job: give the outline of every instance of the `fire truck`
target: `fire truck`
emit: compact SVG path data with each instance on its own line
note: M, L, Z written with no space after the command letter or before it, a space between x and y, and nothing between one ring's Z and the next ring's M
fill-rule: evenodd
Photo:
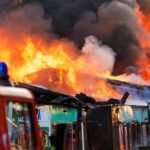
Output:
M23 150L40 150L42 149L41 145L41 141L37 119L35 105L32 94L31 94L29 90L21 88L9 87L4 86L0 86L0 150L18 150L16 149Z

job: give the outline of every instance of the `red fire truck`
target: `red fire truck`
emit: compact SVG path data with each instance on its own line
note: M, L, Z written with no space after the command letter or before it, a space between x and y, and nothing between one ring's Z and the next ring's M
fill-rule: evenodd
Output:
M37 121L35 105L32 94L26 89L20 88L10 87L0 86L0 150L40 150L42 149L41 144L41 138Z

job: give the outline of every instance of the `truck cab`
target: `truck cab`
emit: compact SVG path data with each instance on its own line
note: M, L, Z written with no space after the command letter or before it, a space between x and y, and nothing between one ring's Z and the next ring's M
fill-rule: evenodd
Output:
M34 99L32 95L29 90L21 88L10 87L0 86L0 150L40 150L42 149L41 142L41 136L39 132L39 127L37 122L37 118Z

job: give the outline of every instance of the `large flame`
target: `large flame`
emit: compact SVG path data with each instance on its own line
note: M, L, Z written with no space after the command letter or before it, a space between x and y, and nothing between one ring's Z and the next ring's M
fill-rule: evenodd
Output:
M141 11L139 6L137 5L136 9L135 10L138 20L139 25L143 28L143 35L140 36L139 41L142 49L146 57L144 58L145 59L141 58L137 61L137 65L141 67L141 70L140 68L139 73L144 79L149 80L150 80L150 57L149 55L150 51L149 53L150 45L150 20L149 16L145 14Z
M0 52L1 50L0 61L4 61L8 64L9 68L10 76L11 80L19 82L32 83L43 85L54 90L71 94L79 93L80 92L84 92L99 99L104 98L115 97L119 95L111 86L107 84L105 80L101 79L98 74L99 68L93 67L89 68L93 70L88 70L87 63L88 60L84 57L83 57L81 52L77 52L74 44L70 44L65 40L55 40L49 43L38 37L30 35L27 36L23 35L22 38L14 42L10 42L11 40L6 36L2 36L5 31L1 29L0 32Z
M11 28L12 24L11 22L17 19L10 14L9 18L8 20L6 16L6 24L0 27L0 53L1 51L0 60L4 61L8 64L10 76L10 79L17 82L21 82L37 84L42 85L57 91L72 94L83 92L94 97L98 99L108 98L112 97L114 98L120 95L111 85L110 86L104 78L117 79L115 80L127 81L126 77L122 76L115 77L111 75L111 68L105 67L109 69L104 69L104 65L109 66L109 60L111 60L111 57L107 57L102 59L106 59L104 64L102 60L97 63L97 60L92 56L90 56L82 51L77 50L77 47L71 42L65 39L50 39L46 40L41 36L34 34L35 29L35 32L47 22L45 22L38 24L33 22L38 28L32 29L31 35L29 31L30 28L26 28L25 32L23 31L26 24L29 25L29 21L26 21L21 24L23 27L19 28L19 32L17 26L13 25L14 29ZM148 35L150 32L150 24L148 16L147 16L140 11L139 7L135 9L137 16L139 25L142 26L145 33L144 35ZM148 59L144 62L142 58L138 60L137 64L142 68L138 73L146 79L150 80L150 60ZM146 55L150 46L150 40L149 36L140 36L140 43L144 53ZM23 18L23 13L13 12L18 17ZM37 23L42 21L37 17ZM98 60L103 58L98 56ZM48 27L46 25L46 30ZM112 64L114 63L112 60Z

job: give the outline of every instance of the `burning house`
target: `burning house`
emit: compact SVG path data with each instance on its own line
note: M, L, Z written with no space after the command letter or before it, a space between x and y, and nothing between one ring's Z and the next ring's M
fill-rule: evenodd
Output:
M59 112L57 109L58 116L56 116L48 123L55 123L57 128L62 130L58 131L55 136L59 138L61 133L61 141L58 145L59 140L55 143L56 149L69 150L68 144L63 144L67 142L66 135L67 128L71 128L72 137L75 137L70 142L72 149L103 150L132 150L149 148L150 145L149 140L150 135L149 120L149 105L147 100L147 104L142 101L146 98L141 95L140 98L143 100L138 104L133 103L129 105L127 100L131 95L135 99L133 92L134 91L138 90L138 97L139 99L139 90L141 90L140 93L144 92L143 88L145 87L118 81L108 80L108 82L123 89L123 87L130 88L129 92L124 93L121 99L114 99L112 98L107 101L102 101L98 102L93 98L86 95L82 93L78 94L74 97L55 92L49 90L26 84L19 83L15 83L15 86L30 89L35 96L39 108L45 106L57 107L61 106ZM69 118L65 117L65 113L64 109L70 111L68 110L73 108L77 110L78 114L74 115L70 118L78 116L78 121L73 119L73 123ZM131 89L134 89L131 93ZM77 142L72 142L75 140ZM67 106L66 108L63 106ZM70 120L72 123L70 124ZM66 118L66 120L63 119Z
M95 135L103 131L108 131L109 139L102 140L105 144L111 140L110 149L115 146L114 150L121 149L133 149L134 146L142 146L149 145L148 141L143 141L139 142L139 138L148 138L149 133L146 106L149 99L150 71L149 72L150 60L149 50L150 44L150 24L149 20L150 12L150 1L148 0L88 0L24 0L15 0L7 3L4 0L0 3L2 12L0 16L0 60L5 61L8 65L12 81L43 86L58 92L65 93L72 96L67 102L76 99L80 104L79 98L72 98L78 93L84 93L92 98L88 102L84 102L86 105L85 109L90 110L87 115L88 122L87 127L87 135L90 137L94 127L98 131ZM129 110L134 114L133 116L129 113L124 112L128 107L120 105L120 100L125 92L129 92L129 96L126 103L132 105ZM112 117L115 116L114 111L118 112L117 115L123 115L123 120L114 121ZM96 145L92 139L86 143L96 146L90 149L100 149L102 145ZM115 102L119 106L100 106L100 103L106 104ZM137 112L144 115L139 119L135 120ZM96 117L101 118L99 123L95 125L90 122L98 122ZM130 115L130 122L126 122L124 115L128 118ZM109 128L102 128L102 122ZM95 121L91 116L95 113ZM108 123L104 117L109 118ZM106 133L100 135L104 137ZM131 142L127 141L132 138ZM116 138L112 135L116 134ZM140 142L140 145L135 144ZM115 143L119 141L121 143Z

